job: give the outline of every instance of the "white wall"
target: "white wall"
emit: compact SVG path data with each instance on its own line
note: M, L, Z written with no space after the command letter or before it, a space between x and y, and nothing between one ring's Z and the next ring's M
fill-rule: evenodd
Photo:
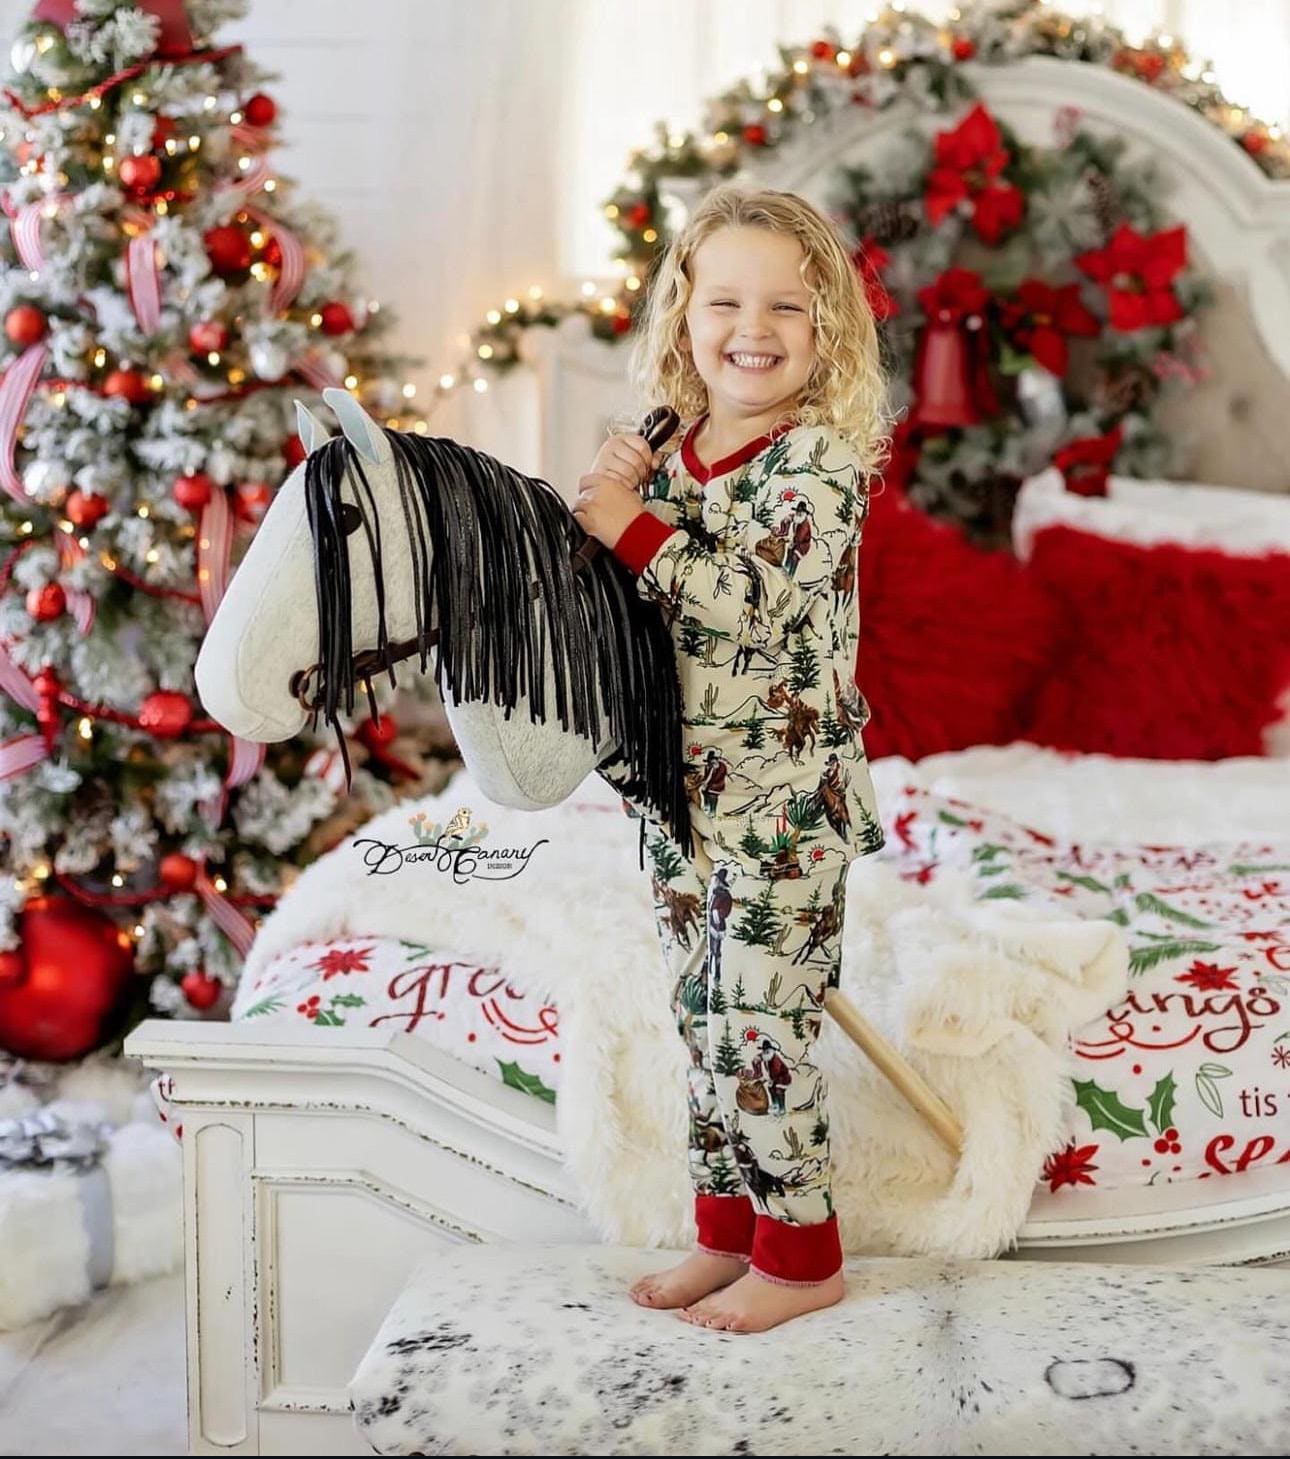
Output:
M271 89L282 108L285 145L276 156L282 169L340 217L344 236L360 255L362 287L396 311L401 323L395 343L427 360L415 375L423 402L433 397L432 382L461 358L461 338L506 297L536 285L568 296L584 277L612 278L611 234L600 204L624 176L627 152L650 141L656 120L685 128L698 122L703 99L777 61L776 42L805 42L830 18L846 36L856 33L878 0L254 0L247 21L220 33L282 76ZM1211 59L1228 94L1270 120L1290 124L1290 0L1107 0L1103 12L1139 36L1158 26L1176 31L1198 59ZM30 9L30 0L0 0L0 32L11 34ZM934 17L950 8L939 0L916 5ZM436 416L436 428L452 434L451 411ZM1095 4L1067 0L1071 13L1089 12Z

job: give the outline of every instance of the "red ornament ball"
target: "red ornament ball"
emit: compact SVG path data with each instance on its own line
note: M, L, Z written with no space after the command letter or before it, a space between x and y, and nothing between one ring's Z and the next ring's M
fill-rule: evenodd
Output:
M55 581L30 590L26 593L25 604L29 616L34 620L40 622L52 621L60 616L66 609L66 595L61 585Z
M209 1008L218 1000L223 987L219 980L199 971L189 971L182 979L180 986L188 1001L193 1007L204 1010Z
M178 477L173 484L172 495L179 505L190 511L199 511L209 503L216 485L208 474L200 472Z
M320 311L322 332L330 336L338 336L354 331L355 323L349 307L342 302L334 301L323 305Z
M388 713L383 713L379 722L370 718L360 724L357 730L357 737L362 744L369 748L375 748L387 746L398 736L399 730L394 718Z
M102 387L102 393L109 397L121 397L136 405L144 403L150 399L152 393L149 386L147 377L139 371L126 369L114 369L106 378Z
M20 347L27 347L36 343L44 337L47 331L47 320L43 312L36 306L29 304L16 305L5 317L5 332L10 341Z
M824 60L833 59L836 55L836 49L829 41L821 40L812 44L811 53L814 58Z
M764 145L767 139L766 129L759 124L754 123L747 126L743 129L743 136L745 141L752 145Z
M1241 138L1241 145L1252 155L1257 155L1266 150L1269 140L1268 134L1256 131L1250 131L1243 134Z
M158 867L158 873L161 883L170 891L181 892L190 890L195 884L197 872L197 862L183 853L168 853L161 860Z
M303 444L297 436L291 436L283 443L282 452L289 470L293 469L305 460L308 454Z
M189 345L192 352L206 354L223 350L229 341L229 332L225 325L216 320L199 322L191 327L189 333Z
M271 268L280 269L282 264L282 254L280 245L275 237L270 236L261 251L262 260Z
M122 159L117 168L118 175L123 186L132 193L146 193L154 189L160 180L162 170L160 160L153 154L145 154L136 156L128 156Z
M627 212L627 221L632 228L643 228L649 224L651 217L651 210L648 204L642 201L633 205Z
M92 528L110 509L110 504L106 498L95 493L88 493L76 488L68 495L64 507L68 519L78 528Z
M182 734L193 718L193 708L186 695L173 691L155 691L142 701L138 716L140 727L158 738L173 738Z
M261 520L271 500L272 494L267 484L260 482L244 482L237 485L235 493L235 515L241 521L256 525Z
M243 109L246 122L253 127L267 127L275 121L277 116L276 102L265 93L256 93L248 99Z
M959 36L954 38L952 50L955 60L964 61L971 59L976 53L976 43L968 37Z
M611 327L613 332L618 335L626 334L632 328L632 319L629 312L617 312L611 318Z
M103 1042L133 970L133 953L128 935L102 913L63 896L40 896L27 901L19 918L23 975L0 986L0 1046L22 1058L67 1062L85 1055Z
M249 239L242 229L232 225L220 225L207 230L202 237L208 257L214 270L221 274L232 274L249 269L252 261L252 251Z

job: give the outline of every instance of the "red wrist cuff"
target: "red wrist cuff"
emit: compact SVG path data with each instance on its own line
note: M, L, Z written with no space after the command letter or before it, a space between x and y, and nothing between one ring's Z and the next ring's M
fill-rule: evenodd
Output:
M770 1280L787 1285L813 1285L824 1281L843 1268L843 1260L836 1213L823 1222L804 1226L789 1224L759 1213L756 1217L750 1270Z
M698 1247L712 1254L749 1257L753 1248L756 1212L747 1193L739 1195L695 1194L695 1213Z
M661 546L677 529L670 527L647 510L642 509L624 531L613 548L614 555L639 577Z

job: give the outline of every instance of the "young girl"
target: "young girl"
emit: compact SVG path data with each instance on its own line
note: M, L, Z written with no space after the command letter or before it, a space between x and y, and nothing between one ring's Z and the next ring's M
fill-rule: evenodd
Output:
M639 593L660 605L671 625L680 677L695 854L689 860L663 828L648 820L657 926L674 981L673 1010L689 1051L689 1167L695 1192L697 1249L675 1268L643 1278L630 1293L639 1304L673 1308L687 1321L737 1331L761 1331L843 1296L842 1254L832 1202L825 1079L811 1061L825 989L838 983L847 867L885 844L860 732L870 713L854 681L858 633L856 556L887 423L875 324L857 272L830 221L796 194L724 186L710 192L667 250L652 284L632 369L642 402L672 406L680 415L679 448L654 458L640 434L613 434L579 484L576 519L636 573Z

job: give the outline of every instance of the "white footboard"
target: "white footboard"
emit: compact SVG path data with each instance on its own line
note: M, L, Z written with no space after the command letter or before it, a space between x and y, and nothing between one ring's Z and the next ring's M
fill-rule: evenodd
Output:
M286 1030L245 1024L148 1021L132 1033L125 1052L172 1076L174 1106L183 1126L189 1434L192 1454L358 1454L370 1452L354 1431L345 1387L412 1267L439 1243L599 1240L579 1212L560 1164L553 1109L434 1050L408 1033L341 1029L325 1046L312 1028L297 1038Z

